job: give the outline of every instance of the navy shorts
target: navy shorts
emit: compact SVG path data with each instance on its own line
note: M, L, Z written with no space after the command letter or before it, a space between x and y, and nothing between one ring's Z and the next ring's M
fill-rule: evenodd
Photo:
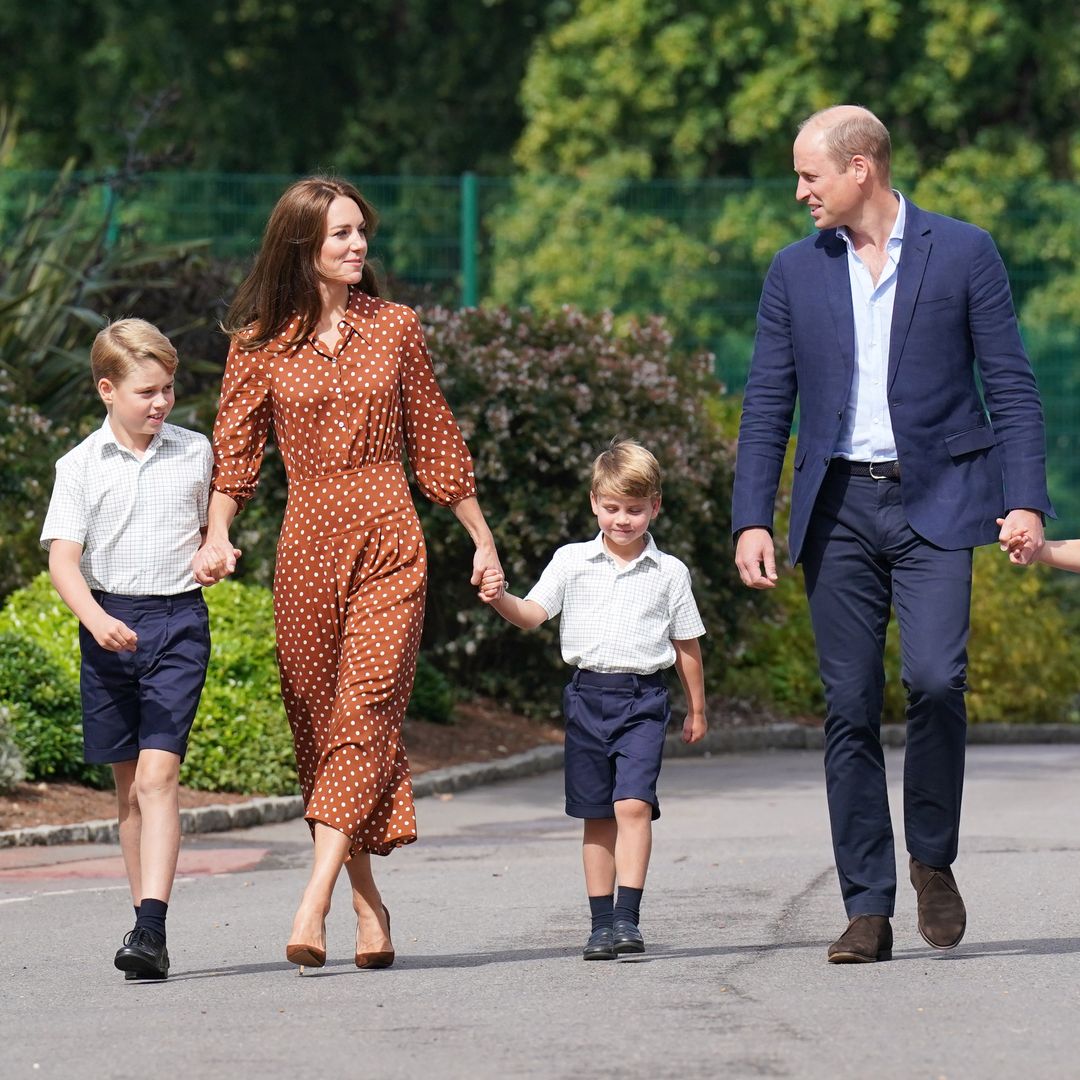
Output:
M136 652L112 652L99 646L92 635L80 624L81 680L85 761L92 763L114 763L137 759L142 749L165 750L183 757L204 684L210 653L209 617L201 588L173 596L124 596L96 591L92 594L105 611L124 622L138 635Z
M596 673L579 669L564 691L566 814L582 818L613 818L615 801L632 798L653 804L653 820L660 816L656 785L661 766L665 734L670 716L668 693L661 673L648 675Z

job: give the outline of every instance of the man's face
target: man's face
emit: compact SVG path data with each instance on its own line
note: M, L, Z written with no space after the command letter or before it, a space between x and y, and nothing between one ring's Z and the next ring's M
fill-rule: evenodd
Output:
M823 130L817 128L808 128L801 131L793 146L794 168L798 178L796 193L796 199L808 206L817 230L852 224L856 212L862 201L862 190L850 165L842 172L826 150Z

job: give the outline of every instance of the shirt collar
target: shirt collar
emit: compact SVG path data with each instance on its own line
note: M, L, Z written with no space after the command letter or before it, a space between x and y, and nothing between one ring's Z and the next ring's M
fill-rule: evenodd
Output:
M887 249L894 247L897 243L902 243L906 221L906 201L898 190L893 189L893 194L898 198L899 206L895 221L887 241ZM850 250L852 249L852 241L846 226L838 226L835 233L841 238Z
M594 539L587 542L585 555L587 561L594 561L600 558L605 558L614 563L614 560L604 545L602 532L598 532ZM640 562L647 559L655 565L659 566L659 552L651 533L647 532L645 549L624 568L629 569L635 566Z
M100 451L103 455L107 449L111 448L124 453L131 454L131 450L119 443L111 426L107 414L99 431L100 438L99 443ZM167 424L163 424L161 430L153 436L144 454L148 454L159 446L163 442L172 442L174 437Z

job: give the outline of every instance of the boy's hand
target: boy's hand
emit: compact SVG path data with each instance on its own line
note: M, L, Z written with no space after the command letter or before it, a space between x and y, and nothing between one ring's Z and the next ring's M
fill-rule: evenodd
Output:
M484 571L479 588L479 598L485 603L491 603L500 599L504 594L506 583L501 570L496 568L489 568Z
M100 647L108 651L117 652L126 651L135 652L137 645L137 634L120 620L102 611L100 617L96 618L85 626Z
M192 560L191 567L194 578L201 586L212 586L235 571L237 561L243 553L229 543L210 542L208 541L197 551Z
M683 724L682 740L689 744L699 741L706 733L708 725L704 712L688 712Z

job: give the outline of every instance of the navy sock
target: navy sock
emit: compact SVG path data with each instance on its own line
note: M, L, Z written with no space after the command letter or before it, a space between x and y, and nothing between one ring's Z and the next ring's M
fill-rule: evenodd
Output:
M627 920L638 926L640 916L640 906L643 889L636 889L624 886L618 886L618 898L614 908L614 918Z
M592 919L592 929L595 933L598 928L606 927L610 928L613 924L614 898L612 894L597 896L588 896Z
M163 943L166 939L166 918L168 907L167 902L151 898L143 898L137 912L136 929L146 929L158 937Z

